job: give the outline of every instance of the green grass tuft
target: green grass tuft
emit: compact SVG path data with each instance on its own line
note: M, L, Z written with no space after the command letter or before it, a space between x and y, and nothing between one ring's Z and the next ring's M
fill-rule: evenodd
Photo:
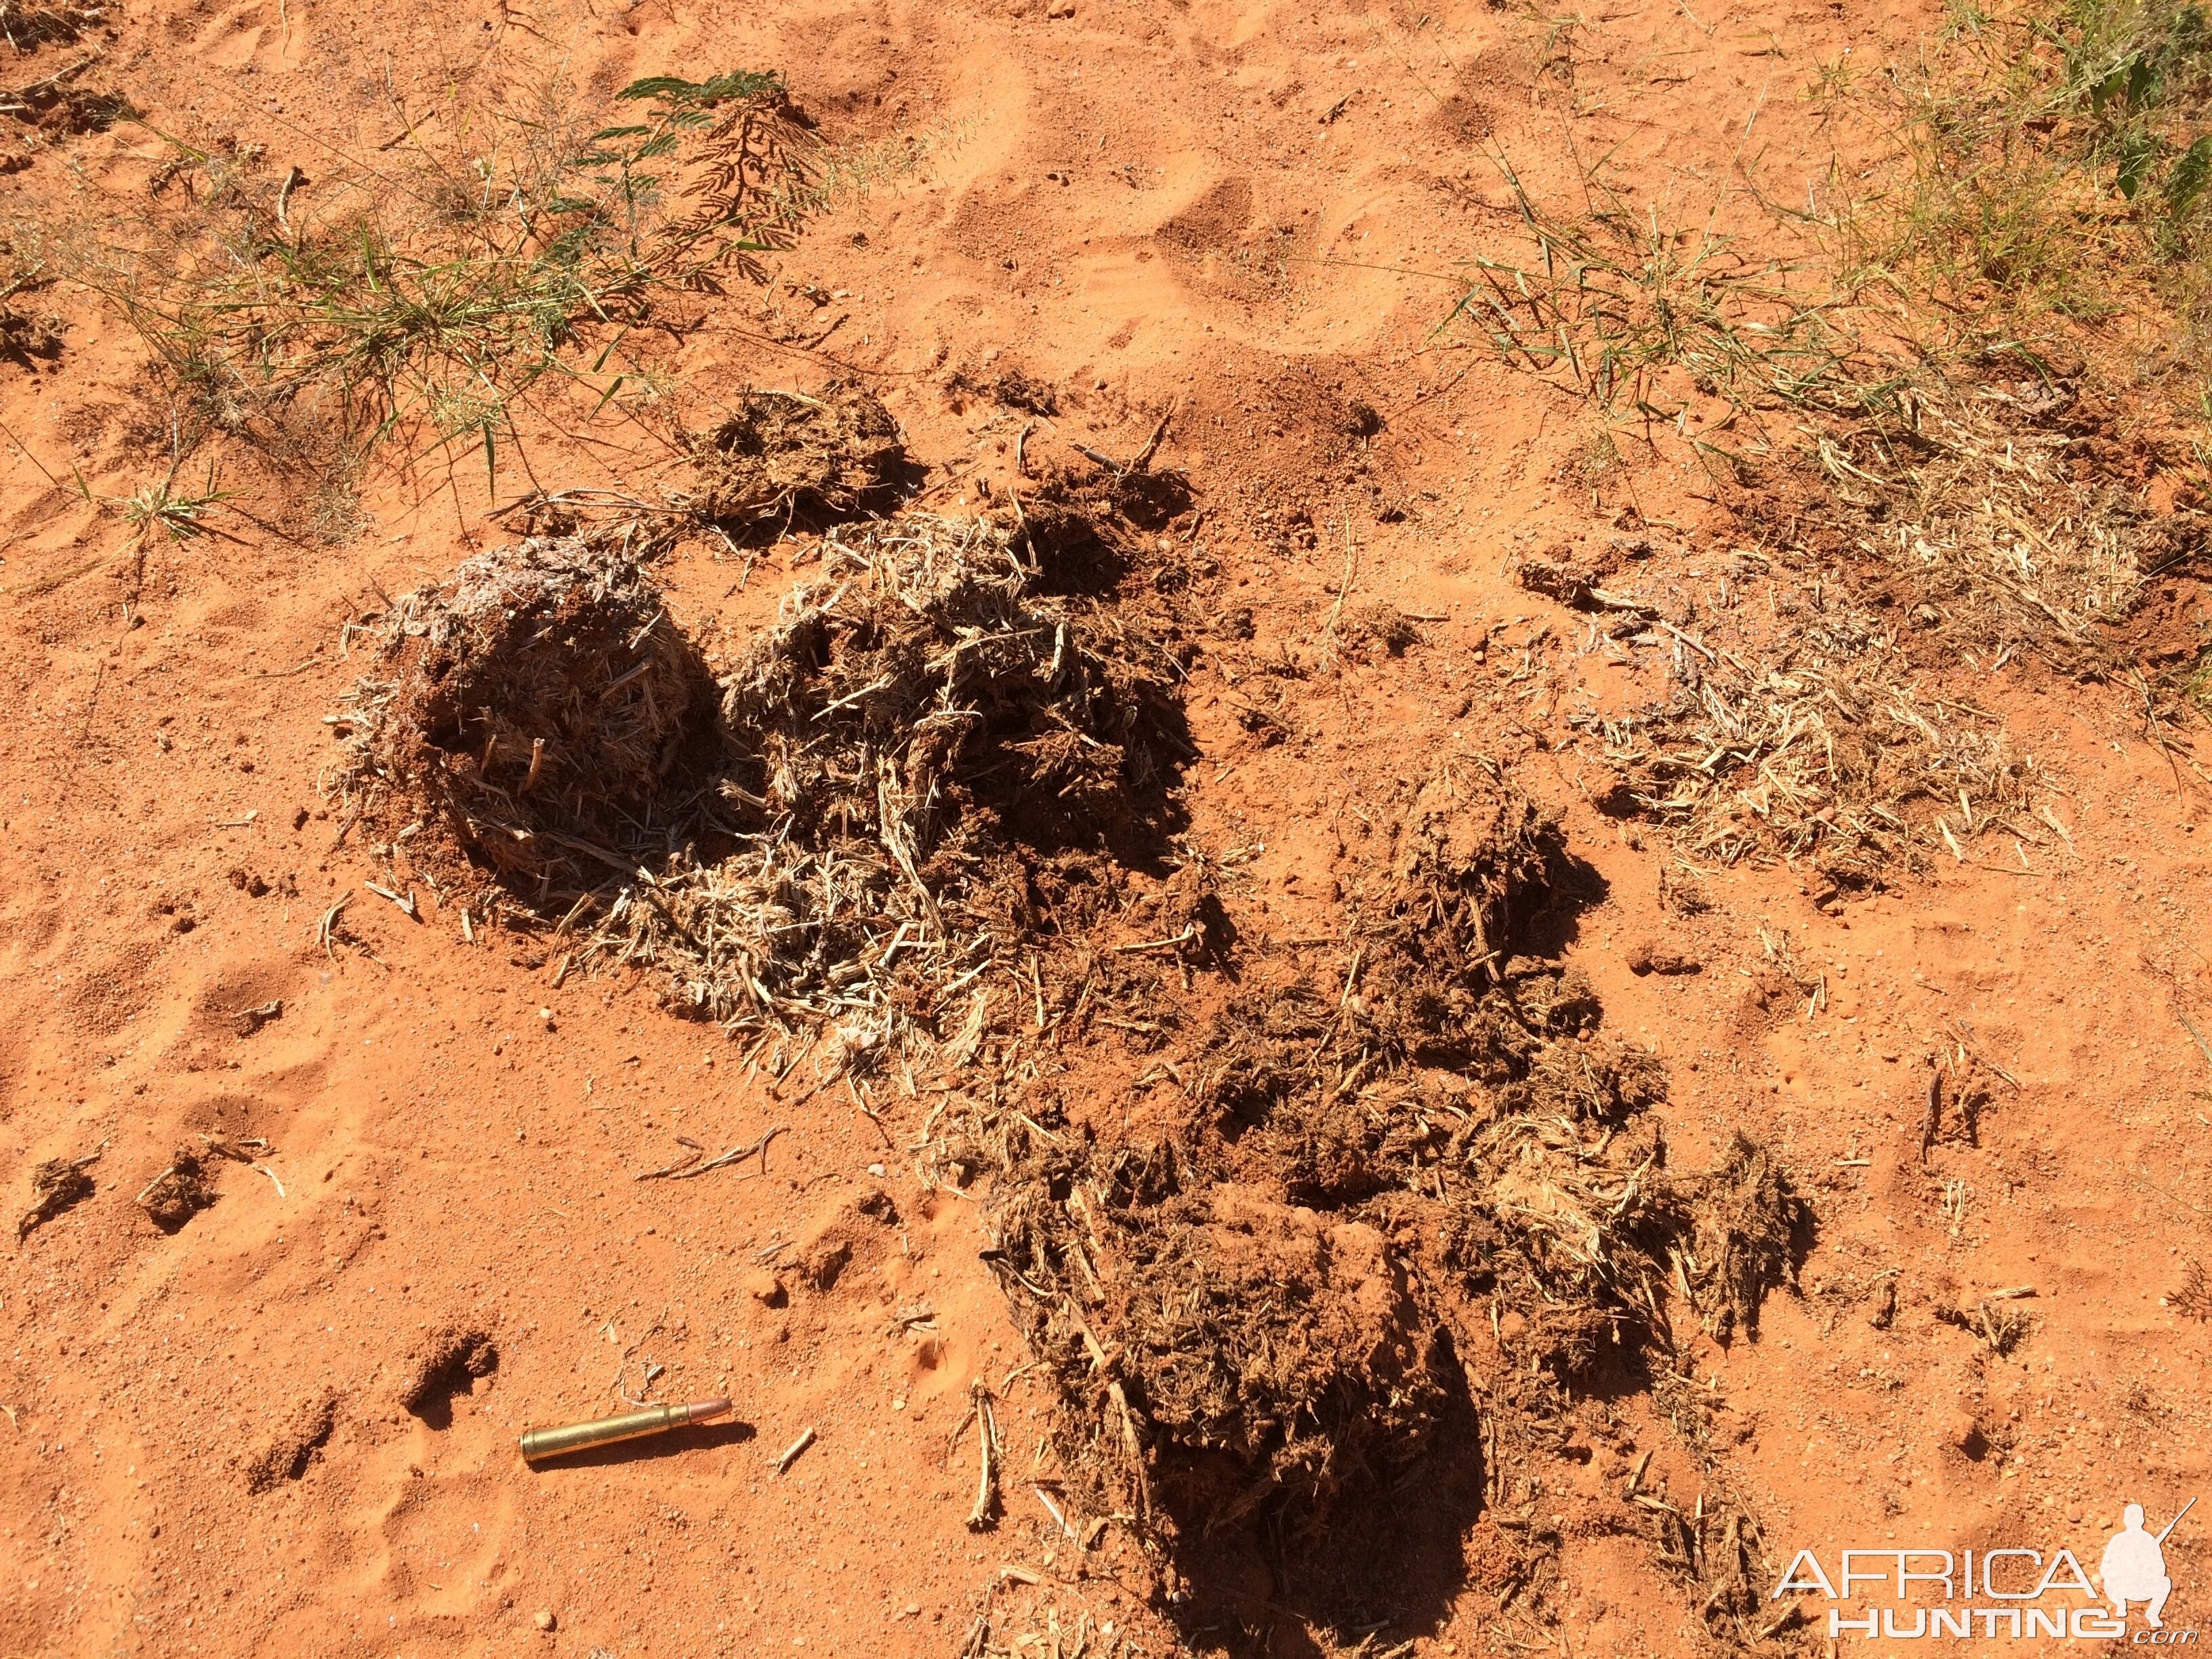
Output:
M203 426L276 439L287 428L321 433L327 448L352 465L397 436L414 452L481 444L489 465L521 400L550 376L586 382L604 402L624 385L599 386L629 331L652 321L670 296L761 276L760 255L791 245L802 218L813 139L773 75L741 71L696 82L664 75L635 82L616 94L621 125L583 121L565 84L544 87L526 107L476 117L457 105L437 126L462 137L434 147L416 124L391 159L351 158L310 186L295 169L272 179L255 151L168 141L173 156L155 177L155 207L132 225L80 232L56 252L58 269L112 303L137 330Z

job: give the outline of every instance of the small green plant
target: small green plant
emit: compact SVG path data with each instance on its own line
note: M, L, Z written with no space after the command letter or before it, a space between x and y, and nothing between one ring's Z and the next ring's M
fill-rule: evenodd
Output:
M481 136L441 152L411 137L397 165L358 170L302 191L295 172L270 185L257 155L167 139L174 155L156 185L183 202L76 250L67 273L116 304L205 422L241 433L292 426L318 431L350 468L397 434L429 448L480 441L489 466L517 403L549 375L583 380L605 371L629 331L652 319L665 297L761 275L758 256L791 243L800 220L812 140L774 76L741 71L696 82L664 76L637 81L616 94L639 118L593 129L575 119L567 88L555 82L531 106L469 129L463 112L448 125Z
M1887 160L1835 167L1800 207L1749 192L1753 219L1724 191L1703 214L1679 222L1630 209L1592 173L1581 213L1551 211L1533 202L1502 156L1534 258L1476 262L1455 319L1477 320L1507 360L1571 379L1608 406L1622 398L1647 416L1669 415L1667 369L1735 405L1879 414L1933 367L1997 352L2032 362L2058 342L2098 349L2082 331L2124 315L2134 319L2149 374L2170 374L2189 413L2212 368L2212 15L2199 0L2030 0L1994 9L1956 0L1923 59L1878 76L1851 73L1848 58L1819 67L1807 94L1853 125L1889 134Z
M1884 204L1839 230L1863 258L1895 275L1907 292L1983 312L1990 331L2027 338L2129 313L2161 338L2160 357L2191 369L2197 383L2212 360L2203 334L2212 311L2212 20L2197 0L2029 0L1953 35L1916 74L1899 77L1890 116L1898 137L1898 167Z
M79 484L86 498L116 512L134 532L134 543L140 543L158 529L173 543L181 543L209 533L223 534L204 521L210 511L228 499L233 492L216 489L215 465L210 465L204 487L196 494L179 489L176 482L180 463L173 463L169 472L160 481L144 486L130 496L94 498L88 485Z
M1756 257L1740 236L1720 228L1716 210L1690 225L1661 219L1654 209L1638 213L1595 173L1587 179L1588 210L1578 217L1555 214L1537 204L1504 158L1494 158L1512 190L1536 257L1524 264L1478 258L1465 291L1446 325L1463 320L1484 331L1502 356L1545 374L1563 374L1607 410L1632 410L1650 421L1675 421L1692 393L1721 398L1740 410L1807 408L1859 410L1881 404L1894 385L1862 342L1848 302L1826 283L1821 267L1798 258Z

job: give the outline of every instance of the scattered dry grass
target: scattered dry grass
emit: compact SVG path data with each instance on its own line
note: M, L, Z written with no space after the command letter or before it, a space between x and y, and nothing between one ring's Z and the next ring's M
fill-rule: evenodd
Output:
M2155 525L2136 489L2100 469L2072 464L2086 447L2083 428L2067 420L2079 396L2071 385L2033 378L1952 389L1948 397L1908 398L1896 423L1830 428L1815 435L1818 458L1858 548L1902 576L1915 604L1914 625L1938 630L1994 669L2012 655L2033 653L2067 672L2102 673L2118 660L2105 629L2133 614L2147 574L2165 564L2188 525Z
M995 525L915 515L834 530L817 544L821 572L786 595L777 617L715 681L630 550L663 532L634 513L564 538L540 537L466 561L447 583L406 595L365 626L378 658L338 714L349 748L325 787L376 834L381 857L405 857L435 885L486 869L499 885L465 896L479 916L501 903L556 925L575 967L652 968L669 975L672 1006L734 1031L835 1028L824 1064L865 1072L909 1031L957 1041L981 1019L985 975L1027 944L1007 918L1030 854L1148 836L1182 744L1167 651L1100 599L1054 593Z
M2151 577L2202 568L2212 423L2204 384L2212 138L2194 130L2212 70L2212 31L2184 0L2035 0L1995 13L1960 9L1918 58L1859 82L1839 63L1815 90L1863 152L1842 158L1800 204L1768 200L1750 170L1697 215L1631 204L1592 169L1576 212L1535 203L1498 157L1521 205L1527 256L1476 261L1459 312L1507 362L1575 386L1600 407L1609 434L1686 441L1779 567L1811 573L1838 599L1790 640L1717 616L1676 653L1676 691L1667 707L1598 726L1628 783L1621 805L1655 814L1723 859L1761 848L1792 857L1833 849L1863 874L1935 846L2027 805L2033 780L1991 720L1940 688L2029 657L2069 676L2128 679L2142 695L2148 733L2181 766L2179 713L2204 704L2202 670L2167 676L2155 690L2135 664L2129 626ZM2144 485L2160 471L2180 480L2172 512L2154 512ZM1554 596L1590 608L1585 583Z
M1968 705L1917 689L1922 680L1887 624L1834 597L1818 605L1808 597L1783 636L1741 652L1716 646L1717 627L1673 645L1668 697L1656 706L1620 718L1589 714L1571 717L1603 744L1603 756L1621 780L1607 810L1644 814L1675 829L1691 850L1724 864L1759 854L1810 861L1852 890L1878 883L1886 866L1919 863L1932 847L1962 848L1972 836L2001 828L2021 833L2014 817L2027 809L2036 775L2030 761L2015 751L1994 718Z
M1714 1169L1674 1183L1671 1196L1680 1210L1680 1224L1670 1250L1677 1282L1706 1330L1725 1340L1735 1329L1755 1334L1759 1306L1770 1287L1796 1282L1793 1254L1808 1213L1769 1152L1740 1133L1731 1138Z
M821 541L822 574L787 594L776 619L722 678L722 730L732 757L720 787L725 810L743 826L718 857L687 857L621 894L591 939L586 960L659 964L675 975L683 1008L737 1030L824 1019L837 1024L848 1055L881 1051L898 1024L938 1021L952 995L1022 943L993 928L999 859L1011 848L1089 844L1126 826L1160 797L1172 764L1171 659L1099 604L1045 592L1005 533L987 522L910 516L834 530Z

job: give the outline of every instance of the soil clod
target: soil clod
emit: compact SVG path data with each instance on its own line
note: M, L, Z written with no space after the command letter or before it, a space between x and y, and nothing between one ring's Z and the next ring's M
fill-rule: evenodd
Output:
M87 1171L105 1153L106 1141L82 1159L50 1158L42 1161L33 1170L31 1180L33 1203L18 1219L19 1241L41 1224L54 1218L94 1192L94 1184Z
M872 392L854 382L831 381L811 396L785 391L751 391L714 431L691 441L696 480L684 505L701 520L732 529L766 525L818 526L889 502L906 453L896 422Z
M1062 1393L1058 1449L1076 1510L1140 1516L1170 1549L1248 1522L1311 1545L1428 1455L1445 1423L1474 1420L1472 1355L1500 1355L1495 1402L1522 1399L1533 1376L1581 1385L1670 1343L1664 1299L1679 1278L1698 1315L1748 1330L1762 1296L1790 1278L1796 1201L1764 1152L1735 1147L1715 1172L1675 1182L1649 1108L1663 1099L1666 1078L1653 1056L1609 1038L1589 981L1544 951L1558 909L1586 889L1553 822L1492 767L1473 763L1433 777L1403 810L1378 894L1349 917L1342 975L1333 983L1271 975L1244 957L1242 984L1197 1037L1170 1042L1160 1069L1182 1083L1189 1113L1137 1135L1116 1113L1087 1117L1049 1093L1031 1092L1018 1116L974 1114L959 1163L995 1171L991 1256L1036 1352L1051 1365Z
M216 1200L216 1193L208 1179L202 1153L190 1147L180 1147L173 1155L170 1167L142 1190L136 1201L163 1231L174 1232Z
M1697 957L1658 939L1644 939L1629 947L1623 957L1628 968L1638 976L1657 975L1664 976L1688 975L1701 972L1702 963Z
M681 819L714 757L714 690L703 661L642 569L619 550L569 538L535 538L466 560L445 584L403 595L373 628L384 672L362 681L345 710L357 725L338 787L352 813L424 812L465 853L486 864L527 902L567 904L617 870L633 868L641 852Z

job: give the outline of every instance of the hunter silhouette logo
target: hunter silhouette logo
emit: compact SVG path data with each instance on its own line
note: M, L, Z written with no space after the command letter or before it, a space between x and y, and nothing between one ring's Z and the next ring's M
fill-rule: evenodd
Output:
M1773 1600L1813 1592L1826 1601L1826 1633L1832 1644L1850 1635L1894 1641L1937 1638L2128 1640L2130 1645L2194 1645L2197 1630L2167 1630L2161 1618L2173 1588L2164 1556L2163 1545L2197 1501L2192 1496L2159 1533L2148 1530L2143 1505L2128 1502L2121 1510L2121 1529L2106 1543L2094 1580L2071 1551L2008 1546L1954 1552L1938 1547L1844 1549L1832 1579L1814 1550L1799 1550L1771 1594ZM2129 1634L2130 1607L2139 1608L2145 1626Z
M2145 1601L2144 1616L2152 1630L2163 1629L2161 1613L2172 1586L2165 1569L2162 1544L2196 1501L2193 1496L2165 1529L2154 1536L2145 1530L2143 1508L2138 1504L2127 1504L2123 1512L2123 1529L2108 1541L2100 1561L2100 1576L2106 1598L2111 1602L2116 1618L2125 1620L2130 1601Z

